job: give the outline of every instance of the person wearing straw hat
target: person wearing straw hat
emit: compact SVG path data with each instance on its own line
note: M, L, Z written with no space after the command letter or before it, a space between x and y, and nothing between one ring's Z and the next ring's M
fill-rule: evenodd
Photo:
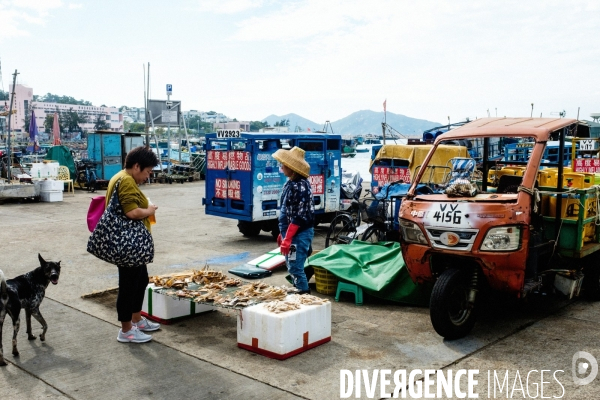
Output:
M294 147L289 150L279 149L273 154L273 158L281 163L283 172L288 179L282 190L279 221L280 234L278 238L281 253L286 256L286 264L293 281L294 286L298 289L300 294L309 294L310 290L304 268L304 263L312 251L312 242L314 235L314 207L311 186L308 180L310 173L310 166L304 159L304 150L298 147Z

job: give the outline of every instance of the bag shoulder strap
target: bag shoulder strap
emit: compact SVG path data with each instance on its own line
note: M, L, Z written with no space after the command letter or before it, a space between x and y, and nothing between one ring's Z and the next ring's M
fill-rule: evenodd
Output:
M123 177L121 177L115 184L115 186L113 192L109 201L109 206L112 205L115 207L120 206L120 202L118 196L118 192L119 186Z

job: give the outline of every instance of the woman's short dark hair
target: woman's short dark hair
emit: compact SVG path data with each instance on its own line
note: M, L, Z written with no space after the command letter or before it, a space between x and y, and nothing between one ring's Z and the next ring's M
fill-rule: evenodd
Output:
M148 167L154 167L158 165L159 161L157 155L149 147L143 146L139 146L129 151L126 156L125 163L125 168L128 169L132 168L137 162L142 170Z

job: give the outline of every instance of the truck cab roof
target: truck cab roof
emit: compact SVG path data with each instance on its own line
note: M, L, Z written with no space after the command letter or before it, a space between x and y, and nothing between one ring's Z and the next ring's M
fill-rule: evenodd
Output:
M567 126L578 123L576 119L554 118L483 118L471 122L448 132L440 136L436 140L436 144L443 140L459 139L465 137L488 136L527 136L534 137L536 141L545 141L549 140L551 133Z

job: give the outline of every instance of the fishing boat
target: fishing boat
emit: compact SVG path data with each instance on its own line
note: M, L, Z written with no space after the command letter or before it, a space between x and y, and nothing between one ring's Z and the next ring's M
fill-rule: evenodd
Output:
M369 148L363 147L357 147L356 150L357 153L364 153L369 152Z
M356 156L356 140L352 137L342 137L342 152L341 156L345 158L352 158Z
M381 139L377 136L372 134L368 134L364 136L364 144L381 144Z

